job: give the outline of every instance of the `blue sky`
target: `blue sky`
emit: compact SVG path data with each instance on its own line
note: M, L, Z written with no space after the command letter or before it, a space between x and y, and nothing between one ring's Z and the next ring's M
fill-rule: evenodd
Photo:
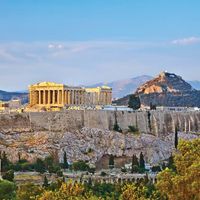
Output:
M27 85L33 83L40 81L54 81L73 85L94 83L100 81L107 82L115 80L133 77L144 74L155 75L161 71L166 70L180 74L187 80L200 80L200 25L200 0L153 0L0 0L0 89L10 90L15 90L26 89Z

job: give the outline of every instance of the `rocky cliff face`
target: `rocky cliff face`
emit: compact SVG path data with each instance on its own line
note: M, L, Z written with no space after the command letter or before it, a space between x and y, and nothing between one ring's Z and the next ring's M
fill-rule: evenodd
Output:
M57 132L41 131L21 133L14 133L10 134L0 133L0 150L6 152L12 161L18 161L18 152L20 152L21 157L31 161L35 160L37 157L44 158L49 155L56 155L61 162L62 160L64 151L66 151L69 162L70 161L84 160L94 164L98 161L99 162L105 155L112 154L117 157L122 157L131 158L133 154L137 154L139 156L140 152L144 153L146 161L153 163L155 163L168 158L174 149L174 134L169 134L161 138L148 134L133 135L132 133L128 133L124 134L112 131L94 128L85 128L72 132ZM179 138L190 139L196 138L197 136L193 134L189 134L179 133Z
M161 112L155 111L149 112L123 112L101 111L68 111L64 112L25 113L21 114L0 115L0 151L6 151L10 159L15 162L18 158L18 152L20 152L22 158L32 161L38 157L43 158L50 154L56 155L61 161L65 150L70 161L80 160L86 160L92 163L99 162L105 155L112 154L118 157L123 157L130 158L133 153L138 154L142 151L145 155L145 159L150 162L156 162L168 158L174 149L174 135L175 127L179 127L180 132L179 135L180 138L191 139L197 137L200 130L200 112L187 112L183 113L179 112ZM127 131L129 125L138 127L140 134L136 135ZM112 130L115 122L116 118L119 125L123 130L123 133L119 133Z
M200 107L200 91L198 91L192 88L190 84L184 81L181 77L171 73L164 72L160 74L155 78L147 82L138 88L135 94L140 96L141 105L146 106L150 106L148 105L153 104L157 106L169 106L169 107L173 106L178 107L176 106L183 107Z
M167 92L172 93L177 93L184 92L193 91L193 90L190 84L186 82L179 76L175 74L166 72L163 72L153 79L149 81L148 81L142 85L136 90L136 94L144 94L159 93L163 93Z

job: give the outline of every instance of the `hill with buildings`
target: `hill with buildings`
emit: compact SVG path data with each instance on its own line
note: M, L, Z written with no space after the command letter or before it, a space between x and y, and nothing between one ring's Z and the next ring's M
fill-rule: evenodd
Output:
M182 79L182 77L175 74L174 73L162 72L156 77L139 86L134 94L140 98L141 104L143 106L150 106L150 104L158 106L170 106L191 107L200 107L200 91L197 90L192 87L189 83ZM122 98L115 102L116 103L120 105L124 104L127 105L129 100L130 95L129 95Z
M154 78L153 77L148 75L141 75L143 76L132 77L134 78L118 80L106 83L106 86L107 85L112 88L113 92L113 98L116 99L125 97L127 95L132 94L136 91L138 87L150 80ZM196 81L187 81L194 89L199 90L200 90L200 81L194 80ZM101 82L90 86L88 87L96 87L104 85L105 83Z

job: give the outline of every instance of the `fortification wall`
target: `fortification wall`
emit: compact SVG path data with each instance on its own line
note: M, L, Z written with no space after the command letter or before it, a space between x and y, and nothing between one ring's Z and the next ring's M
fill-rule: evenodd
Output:
M98 111L90 110L82 111L68 110L70 111L54 112L37 112L17 114L0 114L0 132L8 133L17 132L46 131L45 130L53 132L75 131L83 127L96 128L107 129L112 130L116 119L119 125L123 130L128 129L128 126L134 126L138 128L141 133L151 133L159 136L163 135L167 133L171 133L175 131L175 127L178 127L180 131L185 132L196 132L200 131L200 112L165 112L157 111L145 112L147 111L139 112L134 112L120 111L116 112L112 111L104 111L102 110Z

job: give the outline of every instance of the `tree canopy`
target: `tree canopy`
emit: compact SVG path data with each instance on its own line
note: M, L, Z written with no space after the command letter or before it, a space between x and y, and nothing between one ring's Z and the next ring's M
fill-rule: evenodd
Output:
M176 168L176 170L171 169L167 168L163 171L159 173L157 187L160 192L169 199L171 200L188 199L200 199L200 139L194 139L196 140L188 141L181 141L178 145L178 153L174 155L174 164Z

